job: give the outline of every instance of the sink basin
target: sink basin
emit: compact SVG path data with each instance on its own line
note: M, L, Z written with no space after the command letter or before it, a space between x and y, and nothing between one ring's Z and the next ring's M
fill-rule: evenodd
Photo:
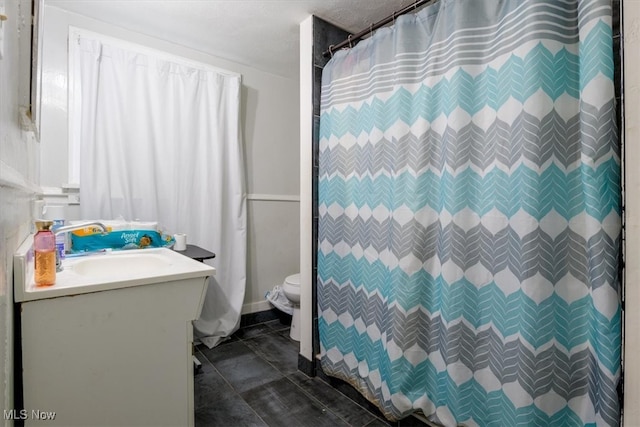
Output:
M92 277L111 277L115 275L128 275L135 276L156 274L171 267L171 261L168 257L160 255L156 253L148 253L144 251L136 251L139 253L133 254L124 253L115 255L111 254L105 255L97 255L83 258L72 264L70 267L76 273L83 276Z
M33 236L29 236L14 255L14 282L15 300L19 302L94 292L198 278L205 278L215 274L215 269L208 265L194 260L168 248L153 248L106 252L77 257L69 257L62 261L63 271L56 273L56 281L53 286L39 287L35 286L33 275Z

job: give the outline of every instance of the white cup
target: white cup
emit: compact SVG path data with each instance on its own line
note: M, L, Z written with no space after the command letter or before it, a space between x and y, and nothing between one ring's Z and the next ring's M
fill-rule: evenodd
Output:
M182 251L186 250L186 234L182 233L177 233L179 234L174 234L175 244L174 243L173 249L177 251Z

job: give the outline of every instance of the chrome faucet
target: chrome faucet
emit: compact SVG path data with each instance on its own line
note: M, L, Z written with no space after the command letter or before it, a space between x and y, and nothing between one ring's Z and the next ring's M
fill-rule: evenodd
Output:
M96 221L87 222L65 226L57 228L53 233L56 237L61 234L88 227L94 227L100 229L103 235L109 234L106 226L100 222ZM59 272L63 270L62 263L58 251L56 251L56 271Z

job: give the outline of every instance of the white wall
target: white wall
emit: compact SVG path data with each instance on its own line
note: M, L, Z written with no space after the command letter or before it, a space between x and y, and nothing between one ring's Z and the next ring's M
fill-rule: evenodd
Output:
M4 12L8 19L2 23L4 56L0 61L0 397L0 413L4 414L5 410L15 409L13 388L14 384L13 288L12 283L13 267L13 253L29 232L31 220L30 215L30 203L37 188L35 184L38 147L33 132L25 132L21 130L19 118L19 107L29 105L30 28L31 0L0 0L0 5L4 4L6 8ZM0 418L0 425L12 425L13 421Z
M288 275L299 271L299 142L298 82L177 45L117 27L48 5L45 9L43 45L41 130L42 140L40 179L43 187L59 187L68 182L67 142L68 138L67 68L68 64L67 47L68 27L73 26L83 28L205 63L243 75L241 115L245 154L248 201L248 250L247 287L243 312L255 312L271 308L263 296ZM68 209L68 218L77 219L77 206ZM225 248L205 248L217 252L223 252Z
M310 16L300 24L300 162L300 239L301 309L300 328L301 332L300 347L300 354L310 361L313 360L313 343L312 336L313 320L312 305L313 297L312 292L313 270L312 266L313 238L312 184L313 164L312 158L313 102L313 16Z
M625 300L624 373L624 426L640 426L640 359L640 311L636 308L640 306L640 262L640 182L640 171L637 166L640 162L640 76L638 72L640 68L640 1L626 0L623 2L624 80L624 90L623 99L625 111L625 128L624 132L625 150L624 158L625 168L625 233L626 237L625 248Z

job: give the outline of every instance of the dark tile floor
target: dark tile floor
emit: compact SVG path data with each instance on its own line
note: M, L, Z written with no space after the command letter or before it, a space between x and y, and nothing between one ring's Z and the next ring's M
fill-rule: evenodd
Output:
M330 379L317 377L311 378L297 370L299 344L289 338L289 327L276 320L252 326L243 327L227 341L212 349L202 345L197 347L196 356L203 365L195 376L195 427L222 426L263 426L282 427L325 426L329 427L346 426L370 427L385 426L397 426L397 423L387 423L374 406L365 401L364 406L359 405L342 393ZM347 394L356 392L344 383L340 385Z

